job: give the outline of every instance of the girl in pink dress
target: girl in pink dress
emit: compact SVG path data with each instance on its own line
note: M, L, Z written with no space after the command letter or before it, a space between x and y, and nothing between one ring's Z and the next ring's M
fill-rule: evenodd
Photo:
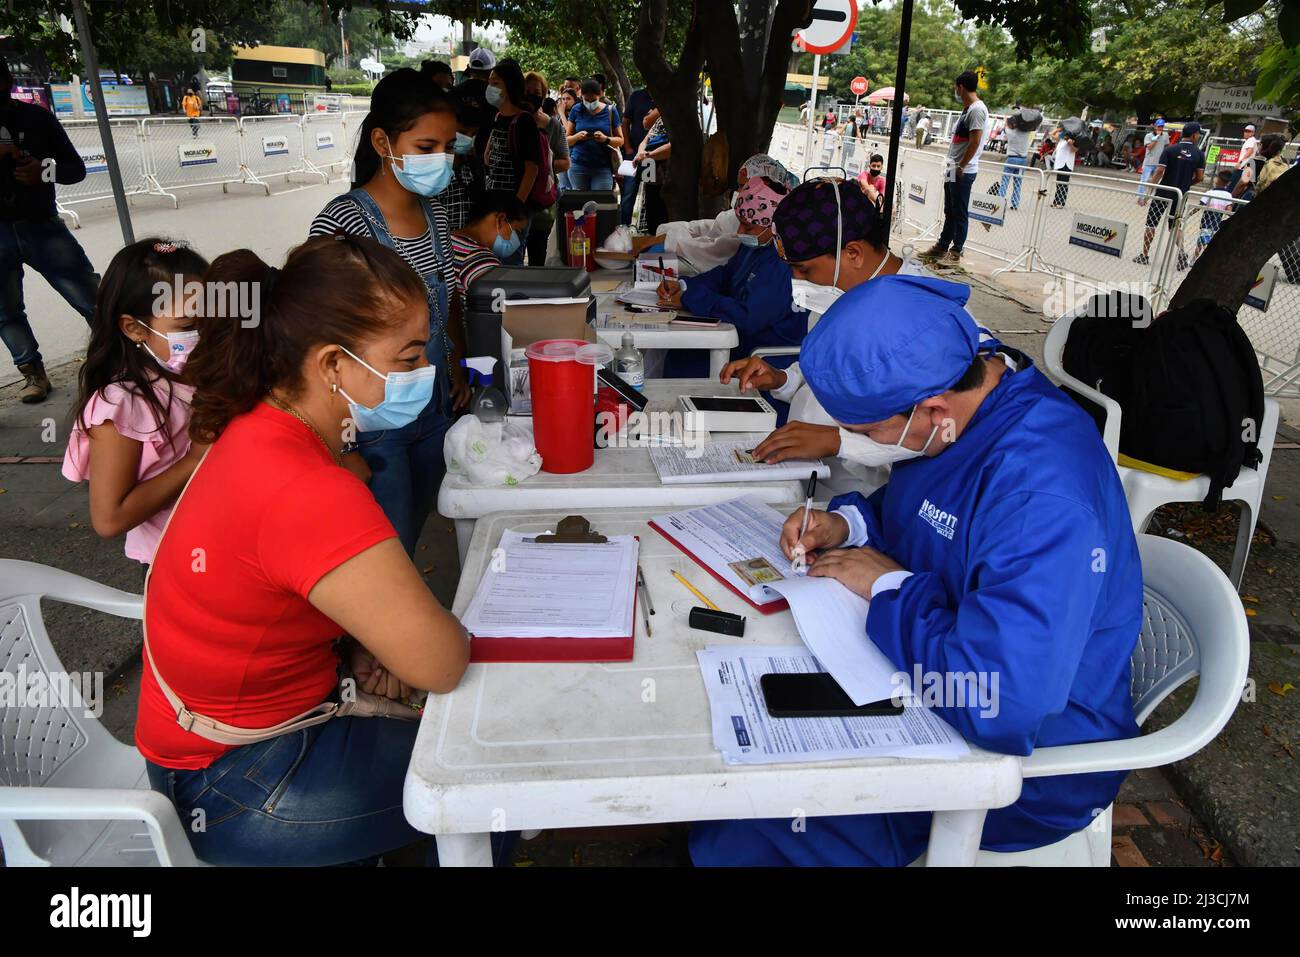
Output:
M126 533L125 554L148 567L174 501L207 448L191 444L187 432L193 387L185 382L183 370L199 339L194 329L207 261L185 245L153 237L131 244L118 252L101 280L87 354L79 376L80 392L63 465L63 475L74 482L89 481L90 512L94 531L106 538Z

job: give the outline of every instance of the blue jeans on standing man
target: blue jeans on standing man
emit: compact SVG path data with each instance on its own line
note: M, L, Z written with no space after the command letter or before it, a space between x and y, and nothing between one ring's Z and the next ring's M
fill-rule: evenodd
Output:
M1004 164L1007 168L1001 179L998 192L998 196L1007 196L1008 180L1014 180L1014 184L1010 209L1015 210L1019 208L1023 175L1020 168L1027 166L1027 157L1011 155L1006 160Z
M92 321L99 278L84 251L58 216L46 220L32 221L0 222L0 339L8 349L16 366L41 361L38 345L26 314L23 293L23 266L28 265L39 273L88 323Z
M971 191L977 174L972 172L957 176L953 179L944 181L944 224L937 245L940 251L946 251L950 248L955 252L961 253L966 240L969 224L968 208Z

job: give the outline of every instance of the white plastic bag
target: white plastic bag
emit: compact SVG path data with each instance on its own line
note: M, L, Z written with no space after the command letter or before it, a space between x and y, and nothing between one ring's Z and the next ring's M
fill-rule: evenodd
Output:
M630 253L632 249L632 233L627 225L619 225L606 239L602 248L608 251L615 252Z
M463 416L448 431L443 443L447 472L464 475L477 486L513 486L537 473L541 466L541 458L534 446L531 419L508 418L504 423L484 423L472 414Z

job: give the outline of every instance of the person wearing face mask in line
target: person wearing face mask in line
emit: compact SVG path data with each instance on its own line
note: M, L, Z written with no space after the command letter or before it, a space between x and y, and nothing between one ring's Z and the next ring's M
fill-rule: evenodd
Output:
M662 306L731 323L736 329L740 341L730 354L733 359L748 355L758 347L799 345L807 331L807 314L792 303L791 269L779 255L772 239L774 216L789 192L783 184L764 176L751 177L737 193L734 206L739 225L740 245L736 253L724 264L687 280L663 280L657 290ZM670 377L697 377L707 375L707 354L702 350L674 350L668 353L664 374Z
M933 710L973 746L1000 754L1027 755L1041 747L1135 738L1130 659L1143 622L1141 563L1121 482L1094 422L1022 354L983 342L956 283L894 273L847 291L807 336L801 354L802 370L818 402L843 427L895 452L890 481L868 498L857 492L832 498L826 510L795 510L784 523L780 541L785 556L810 557L809 576L832 578L869 602L863 633L904 675L978 675L980 695L946 694ZM929 812L809 817L804 828L792 830L788 819L704 822L691 827L691 859L697 865L907 866L926 850L933 818ZM980 847L1006 853L1050 845L1087 826L1117 795L1124 771L1027 778L1014 804L987 812Z
M558 114L555 101L547 96L549 85L543 74L533 71L525 73L525 88L528 101L539 130L545 135L550 149L551 171L558 189L559 178L570 168L570 158L565 125L562 115ZM528 224L527 261L529 266L545 266L551 232L556 220L556 203L533 210Z
M464 330L459 298L450 294L456 282L446 210L432 199L445 190L452 177L457 128L455 110L449 97L413 69L399 69L383 78L373 92L370 112L363 123L354 160L355 177L350 191L330 201L311 224L310 236L344 234L374 238L397 253L423 279L428 291L429 333L425 354L436 372L432 398L414 421L398 426L372 420L356 423L355 443L372 472L371 491L397 531L408 554L412 554L445 472L443 441L456 410L467 406L470 391L458 360L464 356Z
M523 71L514 59L504 59L497 63L489 78L486 94L488 103L498 111L494 119L477 134L475 148L485 167L485 189L511 191L532 212L535 207L530 198L537 178L541 173L543 148L550 150L539 133L533 117L535 112L528 101ZM507 265L523 265L525 247L521 246L507 261ZM526 244L528 229L523 237Z
M449 230L454 231L462 227L473 201L484 189L484 172L482 164L474 150L479 118L478 111L468 108L458 102L453 94L451 99L456 109L457 130L454 148L455 156L452 177L445 190L435 196L433 201L446 211Z
M601 99L601 85L594 79L588 79L581 85L581 99L568 116L566 130L571 162L568 172L570 187L575 190L610 190L614 188L613 172L610 166L611 147L616 149L622 145L622 119L617 107Z
M457 278L457 292L462 304L462 314L465 314L465 296L470 285L483 273L507 260L519 247L529 218L526 210L513 194L503 191L489 191L477 197L463 227L452 234L451 243Z

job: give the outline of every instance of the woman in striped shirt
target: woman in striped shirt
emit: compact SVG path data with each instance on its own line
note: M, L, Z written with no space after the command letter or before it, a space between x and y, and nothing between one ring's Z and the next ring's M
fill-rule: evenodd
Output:
M450 179L457 128L453 104L431 80L408 68L388 74L376 87L357 142L352 190L330 201L312 223L309 235L347 234L369 237L394 250L423 279L428 291L430 333L425 354L438 371L432 399L414 423L397 428L379 428L357 432L355 440L373 475L369 487L411 555L433 504L444 473L443 439L456 409L466 406L470 394L458 361L464 354L464 332L459 297L450 295L455 281L446 211L431 199L445 189ZM378 421L380 415L358 417Z

